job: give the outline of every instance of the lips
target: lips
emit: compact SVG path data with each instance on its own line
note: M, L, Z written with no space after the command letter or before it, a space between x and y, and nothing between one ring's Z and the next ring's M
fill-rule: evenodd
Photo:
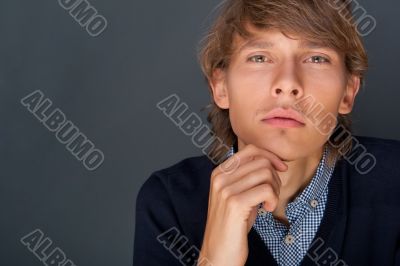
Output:
M296 126L300 126L305 125L305 121L302 115L296 111L292 109L274 108L276 109L271 110L262 120L262 121L271 123L276 125L283 124L281 125Z

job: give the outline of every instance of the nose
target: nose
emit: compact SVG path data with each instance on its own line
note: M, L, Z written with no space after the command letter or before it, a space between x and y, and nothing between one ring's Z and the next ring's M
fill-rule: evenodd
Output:
M293 90L292 88L290 94L294 94L292 95L297 96L299 94L299 90L297 88L293 88ZM278 95L283 93L285 94L285 92L283 92L283 90L279 88L276 88L275 91L275 93L273 94Z
M285 97L300 99L303 95L304 92L302 87L300 78L300 74L296 67L293 63L288 63L282 66L277 72L274 82L272 84L272 88L271 92L272 96L276 98Z

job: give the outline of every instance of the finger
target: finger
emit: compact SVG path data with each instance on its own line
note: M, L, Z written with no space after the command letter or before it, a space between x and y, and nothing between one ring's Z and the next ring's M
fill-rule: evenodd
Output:
M279 185L280 188L282 184L282 183L281 179L277 172L275 168L273 168L272 171L273 176L275 180ZM257 156L255 160L262 159L264 158L265 159L264 157L258 156Z
M238 194L231 197L231 200L236 203L240 203L242 207L243 206L247 207L246 211L251 209L256 206L261 202L265 202L264 205L266 210L271 212L275 210L277 206L278 202L278 197L271 186L267 184L261 184L251 189Z
M263 157L269 159L276 170L284 172L288 168L286 164L279 157L272 153L266 150L258 148L253 145L247 145L244 149L236 153L220 165L215 170L215 174L226 173L231 173L237 170L240 166L244 165L250 161L254 160L258 157Z
M280 184L276 180L272 172L275 171L264 167L265 168L260 168L249 173L248 173L241 178L235 182L225 187L220 193L226 193L229 195L235 195L243 192L259 185L264 184L268 184L272 186L274 190L275 194L279 196L280 192Z
M267 150L251 145L252 146L247 145L244 150L249 147L250 152L254 149L254 155L255 157L260 156L264 157L270 160L275 168L276 170L281 171L283 172L287 170L287 164L282 160L275 154ZM246 161L247 158L240 158L240 161Z
M240 165L236 170L230 173L223 173L223 175L221 178L220 183L221 181L220 187L222 188L224 187L232 184L243 178L246 175L252 172L262 168L272 168L273 172L275 172L275 170L272 166L270 161L267 159L263 157L258 156L257 159L250 161L245 164ZM275 181L280 183L280 179L278 179L275 173L273 179L277 179Z

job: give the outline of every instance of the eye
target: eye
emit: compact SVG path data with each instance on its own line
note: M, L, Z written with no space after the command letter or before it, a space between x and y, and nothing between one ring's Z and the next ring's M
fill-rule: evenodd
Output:
M267 61L267 58L265 56L261 55L254 55L256 56L252 56L247 59L247 61L253 62L256 63L262 63Z
M313 56L306 60L306 62L309 62L319 64L328 63L331 61L327 58L322 56L317 55L319 56Z

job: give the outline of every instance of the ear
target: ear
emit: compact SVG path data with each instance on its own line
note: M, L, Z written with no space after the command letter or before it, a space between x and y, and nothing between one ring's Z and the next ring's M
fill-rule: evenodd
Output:
M348 80L347 83L345 92L342 99L340 103L338 112L341 114L347 114L351 112L353 108L355 100L355 98L360 88L360 77L355 75L351 75Z
M225 72L224 70L220 68L216 68L213 72L213 76L209 82L209 84L212 90L212 94L214 101L219 108L224 109L229 109L229 100L227 86L226 88Z

